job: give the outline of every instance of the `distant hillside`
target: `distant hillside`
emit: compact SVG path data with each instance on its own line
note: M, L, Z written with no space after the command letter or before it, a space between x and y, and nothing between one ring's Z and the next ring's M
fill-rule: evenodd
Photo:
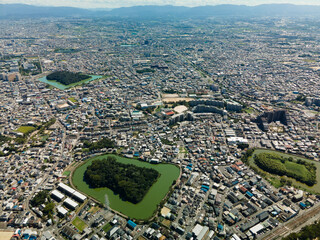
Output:
M114 9L109 12L109 14L114 16L129 17L167 17L171 16L170 17L174 16L179 17L183 16L185 14L190 14L190 13L193 8L184 7L167 5L168 6L141 6L125 7Z
M228 17L237 16L249 17L262 16L287 16L291 17L306 16L315 16L319 18L320 6L315 6L284 4L267 4L255 6L235 5L202 6L193 8L167 5L168 6L139 6L118 8L113 10L105 9L85 9L69 7L43 7L20 4L0 4L0 18L13 18L60 17L97 17L107 16L111 17L148 18L196 18L201 17L224 16Z
M202 6L190 8L186 7L168 6L143 6L127 7L114 9L108 13L115 16L128 17L169 17L167 16L176 17L190 18L199 17L226 16L249 16L247 17L259 16L319 16L320 6L315 6L284 4L267 4L255 6L236 5L232 5L224 4L226 5L208 6Z
M28 18L51 17L62 17L83 16L87 16L92 12L85 9L76 8L68 7L42 7L23 4L0 4L0 18Z

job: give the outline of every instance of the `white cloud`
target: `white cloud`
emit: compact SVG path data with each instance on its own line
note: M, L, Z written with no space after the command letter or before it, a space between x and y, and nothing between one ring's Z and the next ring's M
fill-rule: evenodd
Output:
M69 6L87 8L114 8L127 6L146 5L165 5L188 6L201 6L206 5L229 4L234 4L255 5L271 3L288 3L297 4L320 5L320 0L258 0L0 0L0 3L21 3L33 5L46 6Z

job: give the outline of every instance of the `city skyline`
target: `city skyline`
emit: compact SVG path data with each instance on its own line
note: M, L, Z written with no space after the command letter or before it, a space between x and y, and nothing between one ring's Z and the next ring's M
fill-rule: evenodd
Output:
M1 0L0 3L3 4L24 4L40 6L65 6L83 8L113 8L126 7L146 5L166 5L181 6L192 7L210 5L231 4L240 5L244 5L253 6L263 4L285 4L308 5L320 5L320 0L311 0L307 2L302 0L281 0L277 1L271 0L259 0L255 1L247 0L202 0L200 1L190 0L132 0L117 1L115 0L57 0L53 1L31 0Z

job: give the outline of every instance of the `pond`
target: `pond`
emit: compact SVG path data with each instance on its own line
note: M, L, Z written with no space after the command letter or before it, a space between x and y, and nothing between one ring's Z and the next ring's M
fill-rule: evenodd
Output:
M38 79L40 81L48 84L57 88L61 90L63 90L76 86L86 83L90 82L97 79L102 78L102 76L96 75L90 75L90 78L86 79L83 80L78 82L67 85L62 84L56 81L51 80L47 80L46 76Z
M131 218L144 220L149 219L157 208L157 206L169 191L173 181L177 180L180 174L180 170L177 166L170 164L152 164L133 159L126 158L110 154L94 157L88 160L74 171L72 178L73 183L76 188L82 192L94 198L104 204L108 204L110 208L123 214ZM93 160L105 158L108 156L114 156L118 162L126 164L133 164L139 167L153 168L161 174L156 183L153 184L141 202L134 204L130 202L122 200L121 198L110 189L106 188L90 188L88 184L83 179L84 173Z

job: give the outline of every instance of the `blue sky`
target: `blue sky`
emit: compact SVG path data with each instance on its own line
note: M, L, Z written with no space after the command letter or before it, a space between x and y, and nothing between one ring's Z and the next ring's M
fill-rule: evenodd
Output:
M255 5L273 3L284 3L316 5L320 5L320 0L0 0L0 3L21 3L33 5L50 6L69 6L85 8L113 8L130 6L139 5L165 5L188 6L201 6L206 5L229 4L234 4Z

